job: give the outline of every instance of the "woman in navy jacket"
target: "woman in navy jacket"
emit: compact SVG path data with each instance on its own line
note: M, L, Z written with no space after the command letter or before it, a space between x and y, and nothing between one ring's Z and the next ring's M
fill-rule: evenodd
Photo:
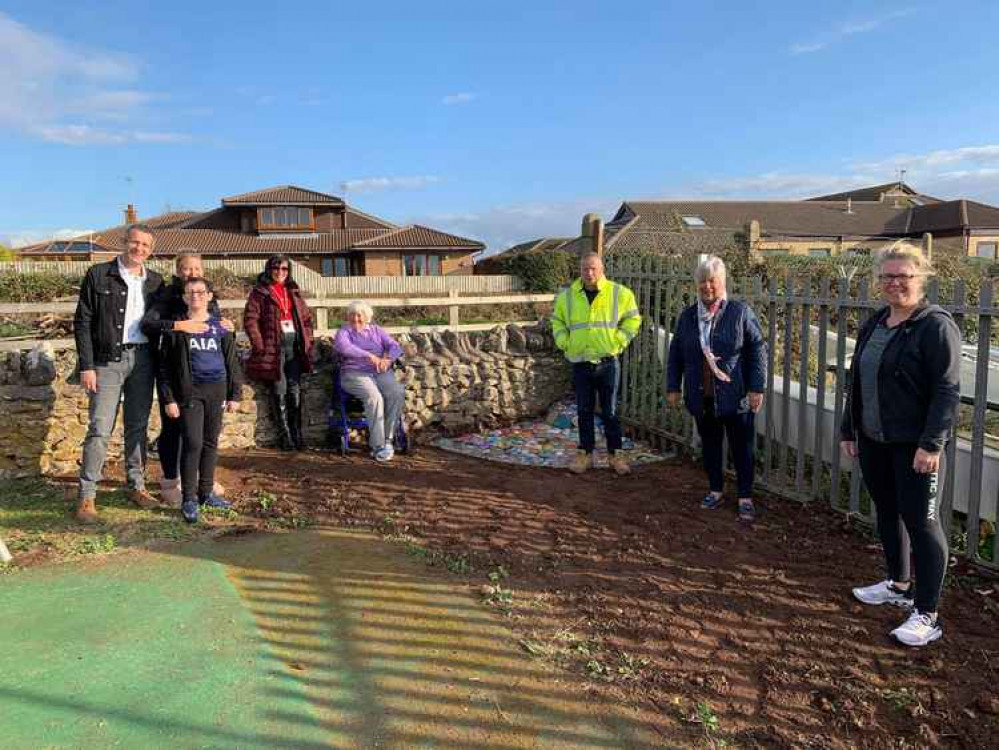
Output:
M703 462L709 481L709 491L700 504L712 510L723 505L723 435L727 434L737 476L739 519L750 523L756 517L752 497L754 470L754 416L762 406L767 373L766 346L757 317L747 304L727 298L725 265L719 257L711 256L699 264L695 272L699 300L681 313L668 352L666 390L668 403L674 407L679 404L682 388L684 404L694 418L702 441Z

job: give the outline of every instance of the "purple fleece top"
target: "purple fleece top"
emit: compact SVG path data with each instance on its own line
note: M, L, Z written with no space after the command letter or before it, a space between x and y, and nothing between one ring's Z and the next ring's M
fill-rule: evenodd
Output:
M341 327L335 339L335 349L342 359L342 371L373 375L378 374L375 366L368 357L369 353L379 357L387 356L394 361L402 356L403 352L400 346L384 329L373 323L369 323L364 330L358 331L346 324Z

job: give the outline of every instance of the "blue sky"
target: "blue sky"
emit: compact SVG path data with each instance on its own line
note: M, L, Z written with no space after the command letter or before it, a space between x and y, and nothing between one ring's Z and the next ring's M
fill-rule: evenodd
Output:
M941 2L544 2L383 2L351 3L175 2L0 2L0 164L0 241L9 243L118 224L124 204L134 201L142 217L173 209L211 209L224 196L288 182L341 195L360 209L400 223L418 222L484 240L494 249L534 236L575 234L584 212L611 213L624 198L794 198L892 180L903 166L907 181L927 193L999 203L999 99L997 92L999 4L990 0Z

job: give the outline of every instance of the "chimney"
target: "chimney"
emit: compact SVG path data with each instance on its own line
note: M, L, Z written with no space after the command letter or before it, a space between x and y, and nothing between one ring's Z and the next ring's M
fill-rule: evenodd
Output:
M604 231L603 222L597 214L590 213L583 216L581 236L589 238L590 242L590 251L603 258L603 249Z
M125 221L126 225L130 225L138 223L138 218L136 210L133 204L129 203L127 206L125 213Z
M847 200L847 204L845 212L847 214L853 214L852 207L852 197L848 197Z

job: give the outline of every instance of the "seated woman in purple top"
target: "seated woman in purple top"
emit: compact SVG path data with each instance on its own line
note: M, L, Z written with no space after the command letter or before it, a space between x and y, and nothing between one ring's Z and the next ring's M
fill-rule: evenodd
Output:
M372 322L373 309L364 301L353 301L347 307L345 324L340 328L335 340L335 348L341 359L340 383L344 390L362 401L369 428L369 442L373 458L381 462L390 461L394 455L393 442L394 434L405 399L404 386L398 382L392 369L393 363L403 355L402 348L388 333Z

